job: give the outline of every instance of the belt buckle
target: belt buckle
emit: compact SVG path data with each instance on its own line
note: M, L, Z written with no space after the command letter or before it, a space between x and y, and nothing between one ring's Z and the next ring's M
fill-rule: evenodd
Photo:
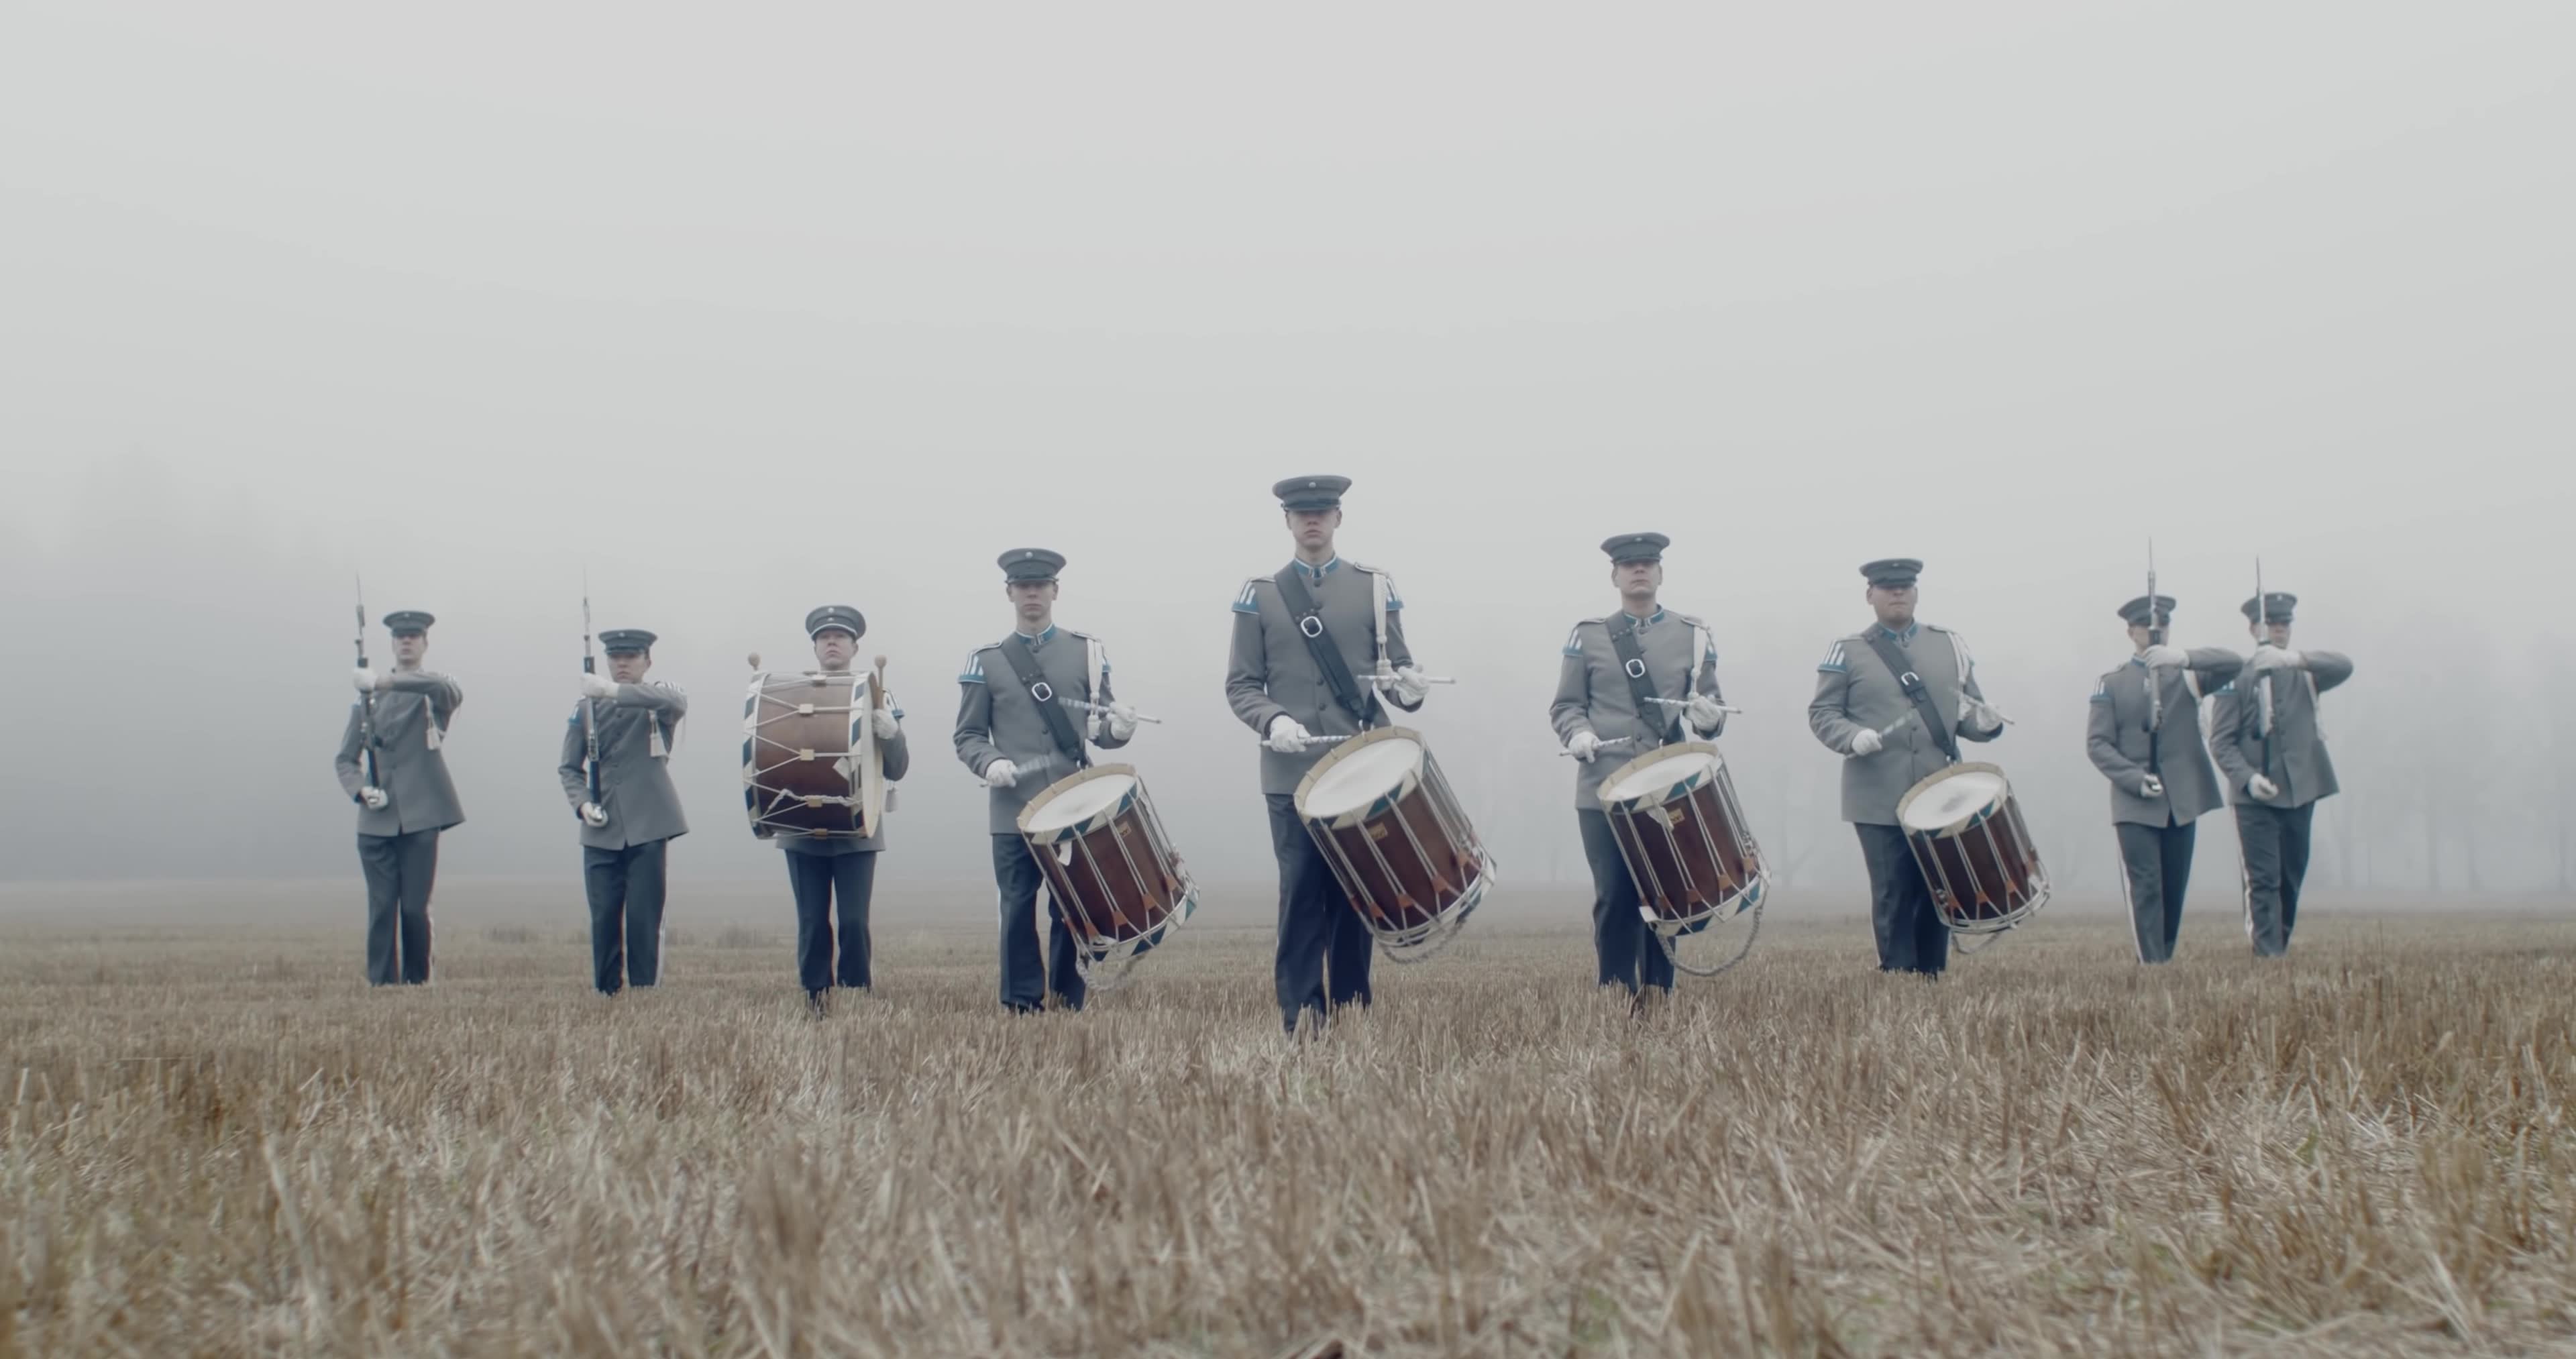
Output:
M1628 660L1624 664L1624 669L1630 679L1642 679L1646 677L1646 667L1641 657Z
M1030 687L1032 696L1040 705L1051 702L1055 699L1055 694L1050 684L1043 680L1039 680Z
M1301 633L1309 639L1320 638L1325 630L1318 614L1309 614L1301 617L1297 625Z

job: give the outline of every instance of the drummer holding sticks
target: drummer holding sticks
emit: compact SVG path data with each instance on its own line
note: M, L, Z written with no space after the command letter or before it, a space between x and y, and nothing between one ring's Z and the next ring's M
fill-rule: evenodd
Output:
M1273 976L1284 1027L1292 1037L1307 1010L1323 1021L1327 1004L1369 1003L1373 936L1341 889L1294 806L1295 789L1332 741L1388 724L1387 703L1408 713L1419 709L1433 680L1415 668L1401 628L1402 602L1386 574L1339 557L1334 546L1348 477L1294 477L1275 485L1296 557L1273 576L1250 577L1236 596L1226 693L1235 715L1263 738L1261 777L1279 875L1278 932Z
M1050 902L1045 951L1039 949L1035 912L1042 871L1016 826L1022 808L1049 784L1090 765L1085 740L1103 749L1123 748L1134 735L1140 715L1112 695L1109 663L1099 639L1054 625L1063 555L1043 548L1006 551L998 560L1016 623L1012 635L970 653L960 673L961 702L952 737L957 756L988 788L992 865L998 890L1000 1004L1011 1013L1036 1013L1051 991L1059 1008L1081 1010L1086 992L1062 903Z
M1708 627L1699 618L1667 611L1659 603L1667 535L1631 532L1603 542L1622 608L1610 615L1576 624L1563 647L1559 684L1550 711L1551 724L1576 766L1575 799L1579 828L1595 889L1592 917L1599 985L1623 985L1632 995L1646 985L1670 990L1675 973L1669 955L1648 941L1638 891L1597 795L1609 771L1670 741L1712 738L1722 731L1726 715L1715 671L1716 654Z
M1871 627L1836 640L1822 662L1809 716L1811 730L1825 747L1845 757L1841 781L1842 818L1856 826L1871 884L1872 916L1881 969L1937 976L1947 965L1949 938L1897 814L1898 803L1920 779L1959 761L1958 740L1992 741L2006 722L1983 698L1965 642L1957 634L1915 619L1919 559L1884 559L1863 565L1867 601L1877 617Z

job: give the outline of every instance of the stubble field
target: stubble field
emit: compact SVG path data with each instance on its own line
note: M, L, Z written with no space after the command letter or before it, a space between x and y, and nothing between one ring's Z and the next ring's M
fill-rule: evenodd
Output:
M438 985L374 993L357 983L356 924L270 929L0 924L0 1353L968 1354L1430 1354L2537 1352L2576 1346L2575 968L2564 918L2359 917L2316 912L2287 963L2257 965L2232 922L2203 913L2171 969L2138 970L2111 916L2056 915L1931 985L1873 974L1860 924L1770 922L1749 966L1642 1013L1593 989L1582 935L1485 929L1425 968L1378 967L1379 1005L1294 1050L1275 1033L1264 931L1197 929L1089 1013L1010 1020L993 1009L989 933L880 929L880 989L818 1024L802 1016L782 928L701 930L672 949L669 985L610 1003L586 992L587 949L565 925L442 927Z

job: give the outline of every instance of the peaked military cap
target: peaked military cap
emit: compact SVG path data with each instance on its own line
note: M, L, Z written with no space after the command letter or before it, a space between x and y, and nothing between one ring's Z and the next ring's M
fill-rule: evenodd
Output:
M649 631L638 629L607 630L599 634L599 640L603 650L612 655L648 651L657 639L657 635Z
M1284 509L1291 511L1316 511L1338 507L1342 494L1352 485L1351 478L1334 476L1291 477L1278 483L1273 488Z
M426 611L404 610L388 614L382 619L383 626L393 633L417 632L424 633L435 621L434 616Z
M838 629L849 633L854 640L864 636L866 625L863 615L854 607L846 605L829 605L815 609L807 615L805 623L810 639L829 629Z
M1877 586L1897 586L1914 584L1922 569L1924 563L1919 559L1894 558L1872 561L1861 566L1860 571L1870 585Z
M2245 601L2240 609L2250 621L2255 621L2259 610L2265 617L2265 621L2291 622L2297 600L2296 595L2286 592L2273 591Z
M2132 626L2151 626L2147 615L2150 605L2149 596L2139 596L2120 606L2119 616ZM2176 603L2172 596L2159 594L2153 597L2154 612L2168 622Z
M1007 582L1053 581L1067 561L1062 554L1041 548L1010 549L998 558Z
M1659 533L1632 533L1615 536L1603 542L1602 547L1615 564L1633 561L1659 561L1663 551L1671 543L1669 537Z

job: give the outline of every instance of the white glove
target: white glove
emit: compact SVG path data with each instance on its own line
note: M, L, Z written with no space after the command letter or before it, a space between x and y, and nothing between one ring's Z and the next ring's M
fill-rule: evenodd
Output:
M2257 649L2249 664L2249 668L2258 673L2281 669L2293 669L2305 667L2304 653L2294 650L2270 646L2265 646Z
M378 673L369 668L356 668L352 674L354 688L361 693L372 693L378 688Z
M891 708L879 707L872 709L870 719L875 739L882 741L891 741L899 735L899 725Z
M2181 649L2168 645L2158 644L2147 647L2141 654L2141 659L2148 668L2188 668L2188 654Z
M2004 725L1999 712L1984 701L1972 697L1962 692L1959 710L1959 723L1962 727L1980 731L1994 730Z
M2258 773L2249 778L2248 789L2256 799L2268 801L2278 796L2279 792L2278 786L2266 777Z
M584 822L595 828L605 827L608 819L605 809L593 802L584 802L579 809L579 815Z
M389 795L383 788L370 786L360 789L360 799L368 810L381 810L389 805Z
M1109 708L1108 719L1108 733L1111 739L1122 741L1132 738L1137 728L1137 715L1133 708L1123 703L1112 703Z
M1850 755L1857 757L1874 755L1884 748L1884 740L1876 729L1864 728L1854 733L1850 743Z
M1288 714L1281 714L1273 719L1268 729L1267 743L1273 750L1283 754L1296 755L1304 753L1312 736L1298 721Z
M2160 779L2152 775L2143 777L2139 790L2140 794L2145 797L2151 798L2163 796L2164 787Z
M616 696L619 686L611 678L585 671L580 678L580 691L584 697L591 699L611 699Z
M1014 762L1005 757L989 763L984 772L984 779L988 785L1004 789L1015 787L1019 772Z
M1723 707L1712 696L1701 694L1691 698L1685 708L1685 717L1690 726L1703 733L1712 733L1722 725L1724 714Z
M1401 706L1411 707L1422 703L1427 696L1429 684L1424 672L1413 666L1404 666L1395 671L1394 695Z
M1602 746L1602 739L1593 731L1583 730L1578 732L1565 744L1568 753L1579 761L1588 763L1595 759Z

